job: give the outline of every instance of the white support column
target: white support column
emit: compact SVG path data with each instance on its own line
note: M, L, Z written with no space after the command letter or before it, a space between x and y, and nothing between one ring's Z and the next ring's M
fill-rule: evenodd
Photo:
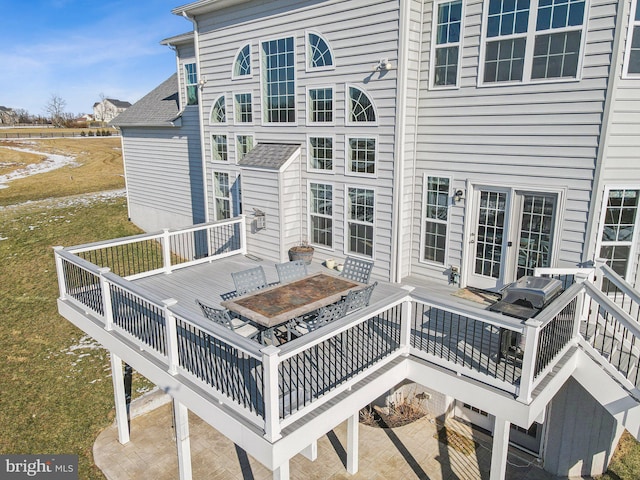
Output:
M118 436L120 444L125 444L129 442L130 438L130 433L127 410L123 366L121 359L117 355L110 351L110 356L114 394L114 398L116 414L116 422L118 430Z
M359 410L356 413L347 419L347 472L352 475L357 473L358 469L359 443Z
M264 418L265 424L264 429L265 433L264 437L272 443L282 438L281 431L279 413L279 405L278 401L279 397L278 382L278 364L279 360L278 356L280 349L271 345L262 349L263 379L264 384L263 389L263 393L265 408L265 414Z
M172 272L171 259L170 237L169 233L169 229L164 228L163 231L162 240L163 262L163 268L166 274L170 274Z
M177 304L177 300L170 298L162 301L163 305L163 313L165 320L165 326L168 363L168 372L172 375L176 375L179 363L178 354L178 341L176 319L168 308Z
M494 425L492 451L490 476L490 480L505 480L508 451L508 446L510 427L510 422L500 417L496 417Z
M283 464L281 465L273 471L273 477L272 475L273 480L289 480L290 476L289 467L289 462L288 460Z
M311 461L315 461L316 460L318 455L318 451L317 440L314 440L312 443L300 452L304 457Z
M181 403L175 399L173 401L175 424L176 443L178 456L179 480L192 480L192 472L188 415L188 409Z
M538 342L542 323L534 319L529 319L525 321L524 336L525 344L522 363L520 385L517 400L525 404L529 404L532 400L533 384L535 373L535 369L538 352Z
M402 319L401 326L400 343L402 348L406 354L410 354L411 340L411 331L413 310L411 300L408 296L407 299L403 302L402 307Z
M106 267L99 268L102 296L103 308L103 312L105 324L105 329L109 331L113 330L113 310L112 306L110 284L106 279L104 275L110 272L110 268Z

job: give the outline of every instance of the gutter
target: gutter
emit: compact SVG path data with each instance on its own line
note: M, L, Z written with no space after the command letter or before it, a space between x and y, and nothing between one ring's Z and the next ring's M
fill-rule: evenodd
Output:
M198 86L198 107L199 115L198 122L200 130L201 150L201 158L203 177L204 210L205 218L205 222L211 222L209 208L209 198L207 176L207 170L205 148L205 142L203 112L202 89ZM202 77L201 75L198 25L195 18L188 15L186 10L182 10L181 14L186 19L192 22L194 28L193 32L194 36L194 45L196 65L196 71L199 82Z

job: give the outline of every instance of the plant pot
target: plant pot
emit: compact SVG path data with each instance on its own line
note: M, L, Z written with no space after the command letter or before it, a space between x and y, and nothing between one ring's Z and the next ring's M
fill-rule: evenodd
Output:
M335 260L333 259L327 259L325 262L326 267L330 269L334 269L335 267Z
M344 271L343 270L344 265L342 264L338 264L337 266L336 264L336 269L340 272Z
M300 260L304 261L307 266L311 263L314 252L314 248L310 246L295 246L290 248L288 252L289 253L289 257L291 261Z

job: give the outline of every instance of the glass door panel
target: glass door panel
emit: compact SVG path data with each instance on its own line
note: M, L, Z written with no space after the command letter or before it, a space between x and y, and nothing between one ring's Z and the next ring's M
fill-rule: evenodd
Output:
M521 210L518 256L516 279L526 275L533 275L535 267L550 267L551 246L556 206L556 195L551 195L528 193L522 193L521 198Z
M475 246L474 251L473 272L471 285L481 288L495 288L500 282L502 271L503 250L505 246L505 238L508 198L508 192L502 191L480 190L478 196L477 221L474 238Z

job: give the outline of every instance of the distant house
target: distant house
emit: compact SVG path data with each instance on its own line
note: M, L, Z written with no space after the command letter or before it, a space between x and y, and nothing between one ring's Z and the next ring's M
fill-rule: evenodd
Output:
M11 108L0 106L0 124L6 124L11 125L16 123L17 119L17 115Z
M93 116L96 121L107 122L111 121L111 120L131 106L130 102L106 98L99 102L96 102L93 106Z

